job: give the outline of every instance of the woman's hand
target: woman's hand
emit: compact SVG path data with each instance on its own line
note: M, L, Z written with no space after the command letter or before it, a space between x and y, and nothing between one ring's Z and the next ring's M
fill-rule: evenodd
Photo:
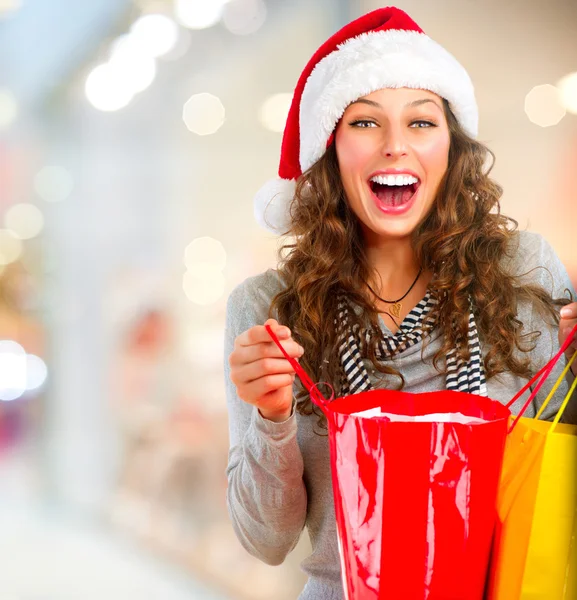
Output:
M273 341L264 326L254 326L238 336L235 340L234 349L229 358L231 373L230 377L237 389L238 396L244 401L257 407L263 417L271 421L280 422L289 418L291 414L293 398L294 369ZM269 319L264 325L269 325L282 343L287 353L293 358L301 357L304 349L292 339L289 328L279 325L275 319Z
M563 307L560 312L561 319L559 325L559 343L563 344L577 323L577 302L574 302ZM577 335L571 344L568 348L565 354L568 361L577 349ZM573 363L571 369L573 374L577 376L577 358Z

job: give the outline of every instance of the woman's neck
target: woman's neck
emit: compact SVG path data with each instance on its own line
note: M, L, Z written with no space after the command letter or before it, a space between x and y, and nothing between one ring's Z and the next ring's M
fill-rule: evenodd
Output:
M379 288L374 291L388 299L393 299L403 295L413 282L419 271L421 266L417 263L413 249L410 242L410 238L399 240L390 240L368 243L366 247L366 253L369 264L377 275L376 284Z

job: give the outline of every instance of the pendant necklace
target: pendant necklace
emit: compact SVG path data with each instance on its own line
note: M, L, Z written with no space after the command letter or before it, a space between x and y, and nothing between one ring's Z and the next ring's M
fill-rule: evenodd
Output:
M386 300L382 298L367 284L367 286L372 293L373 293L375 297L384 303L392 305L390 309L392 316L399 318L401 313L402 307L402 301L411 291L414 287L420 277L422 270L422 265L415 279L405 294L400 298L396 300Z

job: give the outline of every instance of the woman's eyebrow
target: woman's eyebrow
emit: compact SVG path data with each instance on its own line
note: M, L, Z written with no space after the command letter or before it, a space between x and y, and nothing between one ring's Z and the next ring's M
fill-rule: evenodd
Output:
M374 101L362 98L359 98L351 103L351 105L359 103L367 104L368 105L378 108L382 110L383 107L378 103Z
M405 107L414 107L419 106L426 103L432 103L440 109L438 110L442 110L442 109L436 101L432 99L428 98L424 99L421 99L410 102L405 105Z
M432 99L426 98L412 101L406 104L405 103L405 108L410 107L416 107L429 102L434 104L440 110L442 110L438 103ZM352 104L362 103L378 108L382 110L384 108L379 103L374 101L362 98L360 98L351 103Z

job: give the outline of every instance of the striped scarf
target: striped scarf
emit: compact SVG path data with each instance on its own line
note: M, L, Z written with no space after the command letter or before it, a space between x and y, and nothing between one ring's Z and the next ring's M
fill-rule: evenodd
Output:
M432 309L438 302L428 290L426 295L411 311L405 318L395 334L379 336L375 343L369 331L361 332L359 325L349 327L349 309L343 300L339 305L339 317L342 329L341 341L339 351L342 368L341 395L353 394L372 389L368 373L363 361L361 351L364 344L376 343L375 354L378 360L390 359L417 344L424 338L423 324ZM454 348L446 355L446 389L487 396L486 382L477 328L473 315L472 302L470 301L468 332L468 345L470 352L469 361L462 361Z

